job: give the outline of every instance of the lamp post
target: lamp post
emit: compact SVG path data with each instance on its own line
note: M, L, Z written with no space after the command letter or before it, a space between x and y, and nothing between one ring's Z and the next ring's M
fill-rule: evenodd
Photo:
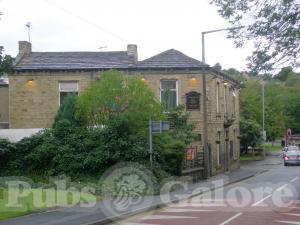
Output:
M262 137L263 145L266 141L266 137L265 124L265 84L263 79L262 81ZM265 149L263 146L263 152L262 150L263 158L265 158L266 152L265 154Z
M210 171L210 163L211 163L208 156L209 156L207 132L207 109L206 82L206 74L204 70L203 71L202 79L203 99L203 136L204 156L204 178L206 179L211 176ZM210 33L214 33L224 31L233 30L243 28L241 27L234 27L232 28L226 28L213 30L205 31L201 33L202 41L202 61L204 64L206 63L205 58L205 35Z

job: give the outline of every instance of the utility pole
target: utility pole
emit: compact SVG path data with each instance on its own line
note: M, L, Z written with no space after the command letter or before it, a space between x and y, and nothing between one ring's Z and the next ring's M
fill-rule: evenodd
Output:
M265 143L266 139L265 123L265 84L263 79L262 81L262 136L263 144ZM262 151L263 157L264 159L265 157L265 149L263 146L263 153Z

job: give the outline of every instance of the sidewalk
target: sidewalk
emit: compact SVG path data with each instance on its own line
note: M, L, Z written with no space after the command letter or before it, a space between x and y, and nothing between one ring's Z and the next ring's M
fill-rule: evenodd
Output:
M175 202L179 200L189 198L202 192L201 189L211 190L234 183L239 182L252 177L258 174L266 172L280 164L280 159L275 156L271 156L262 161L252 162L242 165L240 169L226 174L221 174L213 177L207 180L187 185L186 190L182 189L171 193L170 196L145 196L144 204L136 207L131 207L131 209L123 212L122 216L127 216L164 206L167 203ZM84 208L76 206L72 208L60 208L55 210L32 214L0 222L0 225L91 225L106 224L111 222L115 219L115 215L106 210L105 204L110 204L109 200L99 201L93 208ZM215 187L214 182L224 180L224 185ZM165 198L170 197L166 203L166 201L162 202L162 198L167 199ZM196 193L195 190L199 190Z

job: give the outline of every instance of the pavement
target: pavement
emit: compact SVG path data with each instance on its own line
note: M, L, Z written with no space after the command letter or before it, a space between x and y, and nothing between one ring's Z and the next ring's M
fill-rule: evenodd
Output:
M97 202L95 206L86 208L77 206L56 209L24 216L3 221L0 222L0 225L86 225L107 224L114 223L114 221L122 221L125 217L130 219L119 223L118 224L186 224L217 224L224 225L228 223L219 223L222 219L236 216L236 221L241 215L216 208L213 212L218 211L218 216L211 214L200 207L191 206L178 210L171 209L172 212L164 212L164 210L174 204L181 204L189 199L196 199L200 196L230 187L237 184L241 184L245 185L249 183L256 185L256 181L268 180L272 183L282 180L287 183L287 179L292 178L285 175L285 169L282 165L281 158L276 156L268 156L264 161L260 161L242 164L240 169L232 172L215 176L207 180L191 184L186 184L183 188L173 192L170 194L166 193L159 196L145 196L141 204L134 205L127 210L123 210L122 213L118 213L108 208L114 200L109 199ZM295 167L290 170L293 176L299 175L299 168ZM144 212L151 213L152 217L148 218L143 217ZM137 214L140 218L131 217ZM199 223L199 216L201 216L201 223ZM273 174L269 171L278 171ZM250 223L258 225L261 223ZM242 216L247 216L247 213ZM196 211L190 210L195 209Z

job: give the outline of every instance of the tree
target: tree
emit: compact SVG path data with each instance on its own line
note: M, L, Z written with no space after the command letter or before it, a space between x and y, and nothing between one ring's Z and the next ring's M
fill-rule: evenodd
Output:
M117 119L129 121L132 127L144 129L148 126L149 119L158 120L164 117L163 112L163 108L162 106L155 97L153 92L150 89L140 78L126 75L120 72L114 70L110 70L101 74L100 80L93 82L91 86L78 97L77 106L77 116L88 125L92 126L107 125L110 120Z
M0 76L1 76L5 73L9 73L7 74L13 73L13 58L9 55L5 55L5 57L3 53L4 49L3 46L0 46Z
M269 0L212 0L212 3L218 7L219 14L230 22L232 26L240 29L233 29L229 31L229 37L234 39L237 47L242 47L246 41L250 40L254 41L255 48L252 56L248 57L248 66L251 70L256 72L261 71L271 71L274 67L288 64L294 66L299 66L300 46L300 4L299 0L283 0L279 1Z
M59 109L56 116L55 117L53 127L54 128L56 127L58 122L62 120L67 120L69 121L71 125L75 125L75 126L80 124L79 120L75 117L76 111L75 105L77 96L75 94L71 94L71 93L67 95Z
M293 70L293 68L289 66L290 67L283 67L278 74L273 77L281 81L285 81L289 78L288 77L293 75L296 74Z

